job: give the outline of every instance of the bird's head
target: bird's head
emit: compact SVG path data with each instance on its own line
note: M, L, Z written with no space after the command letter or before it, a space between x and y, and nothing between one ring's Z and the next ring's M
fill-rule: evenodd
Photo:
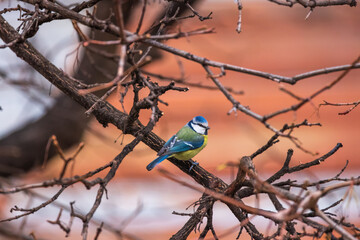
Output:
M207 121L204 117L200 116L196 116L188 123L189 127L193 129L196 132L203 135L207 135L207 132L210 128Z

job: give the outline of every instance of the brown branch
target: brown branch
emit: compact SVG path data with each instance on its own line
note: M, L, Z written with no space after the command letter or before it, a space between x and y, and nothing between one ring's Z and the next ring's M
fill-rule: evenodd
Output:
M229 112L230 114L230 112L238 110L255 119L256 120L260 121L264 126L272 131L278 136L289 138L298 148L307 153L314 155L313 153L305 149L298 143L296 138L291 135L293 129L297 128L301 126L315 126L315 125L319 126L320 124L317 123L315 124L308 123L306 119L302 123L298 124L292 124L289 128L289 126L284 127L282 130L279 130L274 127L267 122L268 118L267 115L262 116L252 111L247 107L246 107L236 100L230 93L220 82L217 77L215 77L210 69L207 65L203 65L203 67L206 71L208 75L208 76L215 84L225 96L233 105L233 107ZM284 134L284 131L290 129L290 132L288 134Z
M349 113L354 109L360 104L360 101L358 101L350 103L331 103L324 100L324 103L319 104L319 107L328 105L329 106L353 106L347 110L343 112L339 112L338 115L345 115Z
M98 178L90 181L86 178L96 171L79 178L75 177L69 179L63 178L66 167L58 180L50 183L56 185L67 186L66 181L73 183L81 181L89 188L99 183L98 193L90 211L85 215L74 212L72 207L71 216L77 217L83 221L83 239L87 236L88 226L103 197L107 193L106 186L113 177L125 156L141 141L157 152L164 142L156 135L151 132L161 111L157 107L158 102L163 102L158 97L170 89L181 91L185 88L176 88L172 82L167 86L159 86L142 76L141 69L134 69L132 81L125 86L133 86L135 95L133 105L129 115L121 112L105 101L105 97L98 99L90 93L83 95L79 94L78 90L87 86L78 83L51 64L26 41L0 16L0 36L8 43L17 40L17 42L9 46L16 54L27 62L62 91L85 108L91 110L101 124L105 126L109 123L113 124L124 132L136 137L112 162L103 167L100 171L110 167L109 171L104 179ZM286 225L282 222L297 219L306 223L303 212L308 209L314 209L314 204L327 193L339 188L343 188L353 184L359 184L358 180L350 181L313 193L309 192L309 196L296 195L263 181L258 178L252 166L247 166L245 171L239 167L236 180L228 186L220 179L198 166L194 167L190 174L188 171L190 163L178 161L172 157L171 161L205 188L205 195L210 203L219 200L225 203L238 219L241 227L246 228L250 235L256 239L261 239L262 235L251 235L257 231L251 229L247 212L269 218L276 223L280 223L278 230L273 236L285 237L281 232ZM291 137L292 130L300 126L312 126L318 124L310 124L305 121L287 128L288 134L274 128L266 122L267 118L254 113L234 99L229 90L224 87L217 78L221 76L227 69L268 78L274 81L294 84L301 79L290 78L279 76L281 80L275 75L253 70L211 61L182 51L182 57L202 64L212 80L224 94L233 104L235 108L239 108L251 115L275 132L274 136L269 142L256 152L253 156L260 154L277 142L277 136L286 136L295 143L296 139ZM85 16L77 13L55 2L44 0L24 0L30 2L41 8L48 6L57 12L58 17L66 16L86 25L121 36L121 56L117 58L118 64L118 71L117 78L124 76L124 70L127 44L126 39L136 38L136 35L125 30L122 21L118 19L118 27L108 22L99 20L89 14ZM252 207L244 204L236 193L246 184L253 195L255 185L255 191L267 193L278 212L265 211L256 207ZM192 222L183 226L185 235L190 233L205 215L209 218L207 224L200 237L205 237L210 230L217 239L212 223L212 204L198 207L199 215L193 214L190 219ZM283 166L268 182L275 181L284 174L314 166L335 153L342 145L338 144L331 152L309 163L290 168L289 165L292 154L290 150ZM152 114L146 128L137 120L142 109L152 109ZM152 39L142 39L141 41L150 45L145 56L154 45L168 51L169 47ZM358 63L354 61L338 79L324 88L330 88L344 77L350 69L360 67ZM276 197L281 197L285 201L293 201L294 206L285 209ZM34 185L29 185L18 188L15 191L33 188L50 186L45 183ZM143 99L139 99L139 92L143 87L150 90L150 94ZM221 74L217 76L213 75L208 66L214 66L221 69ZM305 78L329 72L323 70L310 72ZM121 0L117 0L118 5L117 16L121 14ZM203 192L203 188L191 185L193 189ZM14 210L23 211L29 211L29 209L20 209L15 206ZM288 225L289 232L294 232L293 226ZM250 177L251 181L245 180L245 172ZM95 239L101 233L102 225L101 224ZM311 97L320 94L322 91L316 91ZM311 224L321 230L322 226ZM297 99L306 102L312 99ZM111 90L120 83L113 84ZM60 213L56 222L60 221L61 211ZM191 5L187 2L189 8L194 10ZM141 25L141 20L138 25L139 30ZM159 35L158 40L165 35ZM29 28L33 28L33 22L31 24ZM334 68L329 71L338 71ZM295 210L296 206L301 210ZM300 4L306 2L301 0ZM144 9L142 15L146 14ZM171 51L181 51L176 49ZM290 184L285 186L290 188Z
M126 71L122 73L121 71L121 67L118 68L118 73L116 77L111 81L106 83L96 85L96 86L90 88L84 89L80 89L79 92L82 96L83 95L97 91L116 86L117 88L118 84L120 84L124 82L129 75L138 68L139 68L143 66L151 61L151 57L146 57L146 58L139 60L139 62L127 69L126 70ZM120 57L119 59L119 63L122 61ZM106 94L104 95L108 95L110 94ZM119 64L122 65L123 63Z
M343 5L348 5L351 7L353 7L357 5L357 4L356 0L313 0L309 1L305 0L269 0L267 1L275 3L279 5L291 7L295 4L299 4L306 8L308 7L310 8L321 7L325 7Z
M98 228L97 227L95 238L94 236L94 240L98 240L99 237L101 232L102 232L102 230L104 223L102 222Z
M135 147L139 143L146 133L147 132L151 131L153 127L153 125L147 125L146 130L143 134L140 134L130 143L125 146L120 154L116 156L112 163L111 167L109 171L103 180L98 190L95 201L92 207L88 213L80 219L84 220L83 221L83 225L82 234L84 240L88 239L87 238L89 223L95 212L98 208L100 205L103 196L106 190L106 186L115 175L116 172L118 168L123 160Z
M241 0L236 0L238 12L238 20L236 29L237 33L241 33L242 27L242 10L243 6L242 5Z
M290 84L295 84L301 80L319 75L326 74L339 71L346 70L350 67L354 69L356 68L360 68L360 63L353 65L355 66L349 65L345 65L332 67L316 70L309 72L300 74L293 77L287 77L283 76L255 70L242 67L230 64L209 60L203 57L198 56L188 52L174 48L158 42L146 39L146 40L141 41L147 44L158 48L173 54L203 65L210 66L222 69L229 70L236 72L239 72L263 78L268 79L277 83L282 82Z
M265 193L275 193L279 196L283 196L287 199L297 202L300 198L298 196L284 189L284 185L283 184L278 186L277 184L269 185L286 174L300 171L311 167L317 165L321 163L334 154L338 150L343 146L340 142L331 150L327 153L320 157L310 162L298 165L290 168L289 165L293 152L291 149L289 151L283 166L280 170L270 177L265 181L261 181L257 186L262 186L261 189L258 189L259 192L265 191ZM250 196L254 194L254 188L248 187L240 190L235 194L241 199ZM258 179L258 177L253 174L254 178ZM288 181L284 183L288 186Z
M51 63L34 48L31 44L25 41L16 45L16 47L11 47L12 51L25 61L41 74L49 81L79 104L86 109L88 109L99 100L95 95L90 93L85 95L79 94L78 86L76 82L75 82ZM125 124L128 120L129 116L126 114L121 112L106 102L102 102L92 113L103 126L107 126L110 122L112 124L125 133L136 136L139 131L143 126L139 121L135 121L130 127ZM200 184L207 187L214 181L224 184L223 181L199 166L195 166L191 172L191 177ZM0 36L6 43L15 39L20 35L14 30L2 16L0 16ZM160 150L162 146L165 142L154 133L150 133L144 137L142 141L156 152ZM174 164L188 175L191 164L184 161L178 161L174 159L168 159ZM48 5L53 3L47 2Z
M186 32L182 32L180 31L175 33L171 33L159 35L152 35L148 34L142 35L135 35L135 34L130 37L126 37L126 43L128 44L136 42L139 42L147 39L154 40L163 40L178 39L180 38L206 34L214 33L214 28L199 28L201 29L197 29L190 31ZM91 44L96 45L102 45L106 46L111 45L118 45L122 44L122 40L110 40L104 41L88 39L89 40L84 41L82 45L87 46Z
M205 215L207 212L212 206L211 201L212 203L212 199L208 198L206 194L203 194L202 198L200 198L204 200L200 201L200 204L195 213L193 213L189 219L184 225L184 226L175 233L170 239L171 240L180 240L188 238L190 234L202 220Z
M168 81L172 81L178 84L184 85L187 86L192 87L209 90L218 90L218 87L214 86L204 85L200 83L194 83L189 81L185 81L187 80L183 78L178 78L166 76L159 74L153 73L145 70L141 70L143 73L152 77L156 78L160 80ZM243 95L245 91L233 89L232 87L224 86L227 91L235 95Z
M150 39L146 39L141 42L174 54L197 63L231 71L240 72L264 78L277 82L282 82L290 84L294 84L300 80L319 75L345 70L350 67L354 68L360 68L360 64L338 66L316 70L309 72L300 74L293 77L287 77L246 68L229 64L209 60L205 58L197 56L188 52L171 47L159 42ZM60 14L64 18L72 19L85 25L90 27L108 32L117 36L120 34L119 28L115 25L107 22L101 22L95 19L83 15L46 0L40 0L40 3L36 0L21 0L31 4L38 4L42 7ZM134 34L125 30L126 35L132 37Z
M147 0L144 0L143 3L142 11L138 23L135 33L138 34L140 31L142 25L146 10L147 2L148 4Z
M68 186L69 185L63 185L59 191L52 197L48 200L33 208L29 209L25 209L19 208L16 206L10 210L13 211L18 211L25 212L25 213L12 217L5 219L0 220L0 223L10 221L21 218L28 215L32 214L35 212L36 212L42 208L43 208L55 201Z
M300 102L287 108L280 110L270 114L264 115L264 119L267 120L274 117L287 112L291 111L295 111L297 110L305 104L325 91L330 89L344 78L353 68L353 67L357 65L360 60L360 56L358 56L353 62L351 65L346 68L344 72L343 72L335 79L331 82L325 86L316 91L307 98L302 99Z
M121 44L125 44L126 42L125 26L124 25L123 12L122 7L123 1L121 0L113 0L115 16L116 16L117 24L119 28L119 31L121 40Z
M208 16L204 17L199 14L190 4L187 0L185 3L185 4L194 14L195 15L198 17L200 21L202 21L206 20L211 19L212 12L209 13Z
M347 240L355 240L358 239L354 237L348 232L343 228L336 223L332 221L329 217L320 210L317 208L315 208L315 212L317 216L318 216L328 223L331 228L335 230L342 235L343 238Z
M66 237L68 237L68 233L69 234L71 229L71 225L67 226L60 220L62 213L63 209L61 208L58 215L56 220L55 221L47 220L48 223L52 224L57 225L66 233Z
M124 231L123 229L119 229L117 224L116 223L114 228L113 223L109 222L105 222L101 220L99 220L94 217L91 220L91 222L99 227L104 223L102 229L106 229L106 230L111 232L117 236L121 238L122 237L124 237L131 240L138 240L141 239L137 237ZM72 225L73 219L75 215L82 216L85 214L81 213L75 213L75 211L73 205L75 204L74 202L70 202L70 206L66 204L67 205L60 203L62 202L53 202L52 205L56 207L64 210L70 213L70 219L68 225L67 223L67 227L71 227ZM33 197L35 197L41 199L47 200L47 197L33 191L26 191L26 193Z
M223 194L207 188L203 189L202 187L199 187L189 183L180 180L171 174L167 171L163 169L158 169L159 172L167 178L182 185L190 188L199 192L203 192L208 195L212 196L214 198L223 202L240 208L246 211L247 212L257 215L259 215L272 220L276 222L279 222L284 220L281 216L274 212L266 210L264 210L246 205L245 204Z

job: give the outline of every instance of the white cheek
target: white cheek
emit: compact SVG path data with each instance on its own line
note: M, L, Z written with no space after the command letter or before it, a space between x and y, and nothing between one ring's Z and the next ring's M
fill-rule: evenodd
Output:
M195 124L191 124L193 129L198 133L204 135L206 130L206 129L200 126Z

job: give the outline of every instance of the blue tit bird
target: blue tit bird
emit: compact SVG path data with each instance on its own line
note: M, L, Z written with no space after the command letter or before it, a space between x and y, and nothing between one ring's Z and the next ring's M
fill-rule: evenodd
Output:
M154 160L146 167L148 171L152 170L154 167L166 159L172 157L174 157L179 160L189 160L197 154L206 146L208 138L207 134L209 129L207 120L201 116L196 116L183 127L174 135L168 140L157 154L159 157ZM197 163L193 163L193 165L190 169Z

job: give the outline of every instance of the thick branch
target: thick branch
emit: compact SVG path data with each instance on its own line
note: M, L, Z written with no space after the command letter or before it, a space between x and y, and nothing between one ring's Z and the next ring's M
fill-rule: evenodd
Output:
M18 57L22 59L30 65L48 80L63 92L86 109L90 108L99 99L93 94L80 95L77 87L81 87L63 72L51 63L42 55L28 42L24 41L13 45L11 49ZM93 114L99 122L105 127L110 123L112 124L125 133L135 136L143 126L138 120L130 126L125 127L128 120L128 115L118 110L108 103L101 100L93 113ZM200 184L206 187L210 187L214 181L224 185L223 181L205 170L199 166L194 167L190 174L188 170L191 164L184 161L178 161L174 159L170 161L186 173L190 175ZM14 30L2 16L0 16L0 37L7 43L19 38L18 32ZM165 142L154 133L151 132L142 139L142 141L157 153Z

